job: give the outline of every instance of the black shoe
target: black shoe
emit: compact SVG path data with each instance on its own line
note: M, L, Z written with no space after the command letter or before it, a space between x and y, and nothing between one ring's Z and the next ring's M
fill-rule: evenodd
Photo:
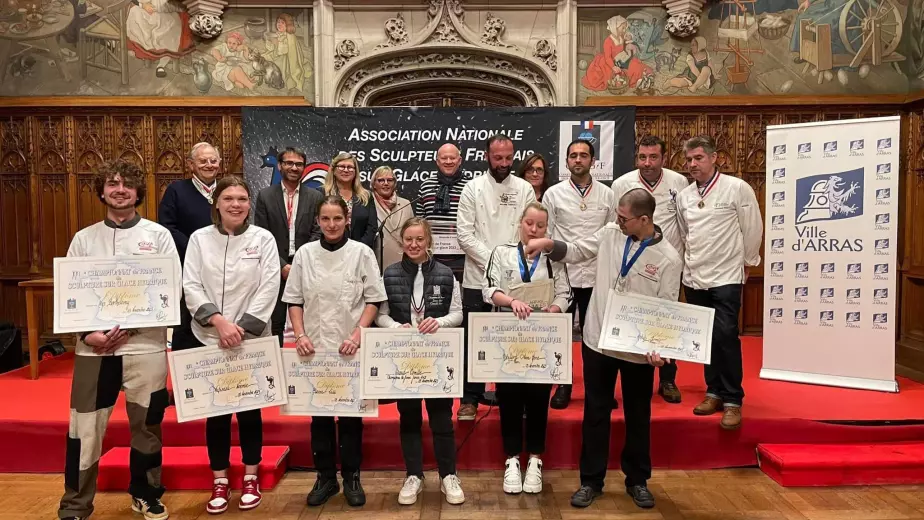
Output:
M627 494L631 496L634 502L638 507L646 509L653 508L655 504L654 498L645 485L637 485L626 488Z
M558 385L556 390L550 401L550 407L554 409L565 409L569 405L571 400L572 386L570 385Z
M658 393L666 402L674 404L681 403L682 398L681 393L674 382L661 382L659 385Z
M602 490L595 490L589 486L583 485L571 496L571 505L574 507L584 508L591 505L596 497L602 496Z
M134 512L142 514L146 520L166 520L169 516L169 514L162 502L157 497L150 500L136 497L132 497L132 505L131 507Z
M319 506L325 503L339 492L340 488L336 479L323 479L319 477L315 483L307 498L307 504L310 506Z
M85 520L85 517L73 516L71 517L66 517L60 520Z
M366 501L366 497L364 491L360 482L359 473L357 472L345 478L343 482L344 488L344 495L348 504L353 507L359 507L364 505Z

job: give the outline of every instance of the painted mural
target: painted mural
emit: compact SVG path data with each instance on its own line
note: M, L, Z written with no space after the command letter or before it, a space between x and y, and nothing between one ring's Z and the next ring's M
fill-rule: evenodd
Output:
M580 9L578 27L578 104L590 96L633 95L674 95L863 94L904 93L910 90L924 90L924 0L722 0L706 3L697 35L687 39L675 39L664 30L667 14L663 7Z
M190 32L185 7L171 0L0 0L0 95L30 95L301 96L314 100L313 58L310 11L305 9L227 9L223 15L223 33L213 40L201 40Z

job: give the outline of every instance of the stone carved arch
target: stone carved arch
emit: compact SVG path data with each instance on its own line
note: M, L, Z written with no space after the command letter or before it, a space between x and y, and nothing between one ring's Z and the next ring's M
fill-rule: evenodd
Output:
M481 35L471 31L463 22L464 12L458 0L431 0L428 15L430 19L426 27L403 44L374 47L360 52L360 56L343 66L335 77L335 103L341 107L366 106L366 102L380 92L403 86L435 81L449 83L482 84L511 93L522 99L525 106L553 106L557 103L555 63L533 57L531 53L501 40L504 28L504 21L490 15Z

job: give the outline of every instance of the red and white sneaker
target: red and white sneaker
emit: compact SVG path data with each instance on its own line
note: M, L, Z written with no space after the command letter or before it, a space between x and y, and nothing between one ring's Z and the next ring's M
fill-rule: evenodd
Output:
M230 498L230 491L227 478L224 478L214 480L212 493L207 505L207 513L212 514L219 514L223 513L227 510Z
M260 491L258 477L255 475L245 475L239 505L240 510L250 510L256 508L260 503L262 499L262 495Z

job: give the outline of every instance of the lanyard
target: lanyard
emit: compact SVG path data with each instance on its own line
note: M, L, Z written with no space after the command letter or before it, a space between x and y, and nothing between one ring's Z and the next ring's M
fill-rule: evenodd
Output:
M700 191L701 201L696 205L700 208L704 208L705 204L704 200L708 194L715 186L720 175L720 172L716 171L713 177L708 184L701 188L700 187Z
M640 171L639 174L639 180L642 186L648 191L653 194L662 181L663 179L663 172L654 185L649 184L647 180L645 180Z
M288 191L283 188L285 193L286 199L287 224L287 228L291 229L292 225L292 219L294 211L294 198L298 193L297 189L290 195Z
M521 242L518 246L518 262L522 281L526 283L530 282L533 274L535 273L541 255L537 254L532 263L532 265L527 271L527 262L523 248L523 244Z
M640 242L639 248L629 260L629 252L632 242L632 238L628 236L626 243L623 256L620 273L621 278L625 279L631 268L650 243L654 237L650 237Z
M571 180L569 178L569 182L572 187L578 194L581 200L580 205L580 209L583 211L587 209L587 206L585 201L590 194L593 187L593 182L587 185L583 190Z

